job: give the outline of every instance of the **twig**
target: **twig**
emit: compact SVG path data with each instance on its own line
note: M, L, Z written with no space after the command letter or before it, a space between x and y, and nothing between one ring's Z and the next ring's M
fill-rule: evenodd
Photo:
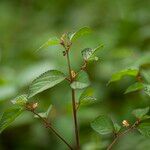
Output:
M73 149L67 141L56 131L48 121L37 113L33 110L30 110L31 112L37 116L45 123L46 127L50 129L54 134L66 144L70 150L74 150Z
M75 130L76 142L77 148L75 149L80 150L80 146L79 135L78 125L77 118L76 106L75 95L75 90L73 89L71 90L72 96L72 104L73 114L74 122ZM69 55L69 51L70 47L68 50L66 50L67 61L68 67L70 78L70 83L74 82L73 81L73 78L71 72L71 65Z
M122 136L134 129L139 123L139 121L137 121L131 126L129 127L131 128L129 128L123 132L121 133L116 134L116 136L112 142L107 148L107 150L111 150L113 146L121 136Z

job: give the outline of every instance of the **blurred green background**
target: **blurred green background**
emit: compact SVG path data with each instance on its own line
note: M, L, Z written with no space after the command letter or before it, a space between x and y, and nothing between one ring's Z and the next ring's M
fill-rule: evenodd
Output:
M62 55L62 48L58 46L48 48L36 53L36 49L40 47L47 39L53 36L60 36L65 32L70 31L74 31L84 26L91 26L93 33L82 38L74 43L71 53L72 66L74 67L74 70L78 70L82 62L81 55L81 49L88 47L94 47L101 43L105 45L102 51L99 53L100 61L89 64L89 74L98 99L97 103L89 106L80 108L79 112L80 136L83 150L103 150L112 140L112 136L100 136L90 128L90 122L100 114L106 112L116 121L121 124L122 120L126 118L130 122L134 121L131 112L134 108L148 106L150 103L149 97L141 91L125 95L124 92L128 86L135 82L134 78L128 77L116 83L106 86L107 83L113 73L132 65L138 65L150 73L150 1L146 0L73 0L0 0L0 116L6 108L11 106L10 100L17 95L26 92L31 81L40 74L49 69L57 69L67 73L66 59ZM32 114L24 112L15 122L0 135L0 150L63 150L67 149L61 141L46 129L40 121L34 118ZM61 134L72 143L74 142L70 93L68 83L64 82L59 85L51 89L44 92L33 98L33 101L37 101L39 105L38 111L45 111L51 103L53 107L51 114L50 119ZM143 137L138 132L134 132L120 139L118 143L114 146L114 150L146 150L150 149L150 140ZM81 94L79 90L78 95Z

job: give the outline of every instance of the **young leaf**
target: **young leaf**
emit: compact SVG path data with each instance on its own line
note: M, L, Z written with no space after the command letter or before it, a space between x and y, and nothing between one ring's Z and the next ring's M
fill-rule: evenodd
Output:
M51 104L46 112L39 113L39 115L43 118L48 118L49 115L52 108L52 106ZM36 119L37 118L39 117L35 115Z
M139 124L139 126L137 128L141 134L149 138L150 138L150 123L143 123Z
M108 134L113 133L114 129L113 123L111 119L106 115L101 115L95 119L91 124L91 127L100 134L104 135L102 134Z
M43 48L46 48L50 46L59 45L60 41L58 38L54 37L51 38L37 49L36 51L38 51Z
M130 86L129 86L125 92L125 94L139 90L143 89L144 87L143 83L139 82L137 82L135 83Z
M93 103L97 100L96 99L94 96L94 92L92 88L91 87L86 89L85 89L81 95L79 99L79 106L82 105L88 105Z
M11 101L13 104L22 105L26 104L27 100L28 102L27 95L25 94L20 96L19 96L12 100Z
M83 35L87 34L91 32L91 29L88 27L84 27L80 29L76 32L75 32L70 36L70 40L73 41L81 37L81 36L85 36Z
M149 97L150 95L150 85L146 84L144 84L144 91Z
M81 52L84 59L84 60L89 61L87 60L97 60L98 57L94 57L94 53L102 47L103 47L103 45L99 45L99 46L93 49L91 48L86 48L83 50ZM93 58L94 58L95 59L93 59Z
M114 127L115 133L117 133L121 130L121 126L116 123L114 123Z
M23 110L20 108L12 108L7 110L3 113L3 114L0 121L0 133L12 123L22 112Z
M32 82L30 86L29 91L28 97L30 98L41 92L54 86L61 82L66 78L64 74L62 72L55 70L50 70L46 72L41 75Z
M90 83L87 73L84 71L80 71L76 78L76 80L72 83L70 85L72 89L82 89L87 87L91 84Z
M124 76L135 76L133 77L137 76L138 72L138 69L127 69L120 71L112 75L111 79L110 79L109 83L114 82L121 80Z
M132 114L136 117L136 118L141 119L149 112L149 107L145 107L147 108L142 108L133 110Z

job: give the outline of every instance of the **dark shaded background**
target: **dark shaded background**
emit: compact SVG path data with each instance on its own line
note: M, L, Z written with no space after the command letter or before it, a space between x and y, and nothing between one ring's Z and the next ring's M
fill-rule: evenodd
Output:
M97 150L104 149L110 142L112 137L108 136L100 136L92 130L89 123L101 113L106 112L111 115L114 120L121 124L123 119L127 119L131 122L135 120L131 115L132 109L146 106L150 104L149 98L141 91L125 95L123 93L128 86L135 82L135 79L127 77L122 80L107 87L106 85L112 74L117 71L132 65L138 65L140 66L144 64L143 68L150 72L149 66L150 62L150 12L150 4L148 0L71 0L6 0L0 0L0 116L6 108L11 106L10 100L17 95L27 91L29 83L37 76L47 70L55 68L67 73L67 68L65 59L62 55L62 49L59 47L50 47L38 53L35 53L36 49L47 40L50 36L58 36L67 31L73 31L84 26L89 26L93 29L93 33L75 42L72 51L72 65L76 71L82 62L80 51L86 47L94 47L103 42L105 46L99 54L101 61L89 64L89 72L92 85L95 89L97 94L98 100L96 104L86 107L80 108L79 114L80 130L80 136L83 150ZM32 114L26 112L17 119L13 125L5 130L0 136L0 150L62 150L67 148L53 134L49 133L37 119L33 118ZM73 132L72 125L70 92L66 82L57 86L40 94L32 100L39 102L39 111L43 111L47 109L49 104L53 104L53 109L51 115L51 120L58 130L71 142L73 142ZM117 150L146 150L150 149L150 140L143 137L138 132L134 132L120 139L119 143L113 148Z

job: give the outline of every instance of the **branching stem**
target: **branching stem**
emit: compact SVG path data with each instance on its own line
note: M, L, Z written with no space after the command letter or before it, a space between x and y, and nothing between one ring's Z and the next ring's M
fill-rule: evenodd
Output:
M111 144L107 147L107 150L111 150L113 146L117 141L120 137L133 130L139 123L139 121L136 121L135 123L126 130L124 132L116 134L115 138L114 139Z
M70 150L73 150L72 146L57 132L48 121L37 113L33 110L29 110L43 121L44 124L45 122L46 127L50 129L54 134L66 144Z

